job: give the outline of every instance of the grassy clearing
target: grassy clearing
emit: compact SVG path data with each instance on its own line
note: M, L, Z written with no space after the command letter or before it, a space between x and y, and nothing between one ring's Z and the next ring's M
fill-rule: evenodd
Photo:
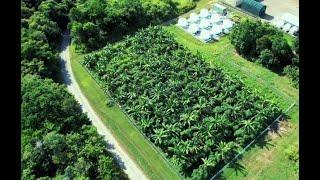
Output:
M121 111L120 107L116 106L112 107L107 107L106 104L109 98L105 95L103 91L95 81L91 77L88 73L81 65L79 62L83 59L83 56L78 54L74 52L74 46L71 46L70 50L72 70L79 85L82 91L89 101L91 105L95 111L100 117L115 136L121 145L131 156L150 179L179 179L179 177L173 168L169 166L166 162L147 140L143 136L134 125L130 123L125 114Z
M178 42L191 50L195 53L200 53L209 64L220 67L234 77L241 78L245 85L257 91L262 95L278 103L283 110L287 109L293 102L299 102L299 91L291 85L288 77L277 74L258 64L248 61L237 54L226 36L222 38L217 42L205 44L196 39L191 35L185 32L180 28L174 25L170 25L165 27L168 31L172 33ZM288 132L283 137L274 139L264 139L267 143L267 145L261 147L261 143L257 143L253 148L246 152L238 163L243 166L243 173L239 173L236 168L228 168L222 175L228 179L297 179L297 173L294 173L291 167L289 167L290 161L285 159L283 151L291 144L298 144L298 130L299 106L296 106L287 114L290 118L291 127L287 129Z
M218 42L210 43L205 44L195 38L180 28L174 25L164 27L173 34L177 41L195 53L199 52L209 64L216 65L222 68L226 71L232 76L239 78L248 86L260 92L261 94L267 96L270 100L270 98L279 103L282 108L285 109L289 107L292 103L298 101L298 90L291 85L288 77L279 75L266 68L265 68L258 64L248 61L237 54L234 49L227 37L222 37Z

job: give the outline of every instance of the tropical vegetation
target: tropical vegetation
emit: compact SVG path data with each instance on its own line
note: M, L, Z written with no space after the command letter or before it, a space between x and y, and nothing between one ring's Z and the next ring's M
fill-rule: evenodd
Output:
M67 92L65 86L57 84L48 79L44 80L39 78L39 76L27 75L22 78L21 91L22 102L21 105L21 131L22 135L21 146L22 179L95 179L128 179L106 149L106 144L102 136L98 135L96 128L90 124L88 117L82 113L80 106L75 100L72 95Z
M156 26L141 30L133 36L128 36L120 43L113 45L108 45L101 50L85 56L83 64L129 115L142 132L158 147L162 150L174 165L178 167L183 176L199 179L209 178L220 167L234 156L236 152L252 139L282 112L276 104L261 97L244 86L240 80L231 78L217 67L210 67L205 63L200 55L194 55L187 49L177 43L174 38L160 27Z
M232 43L239 54L245 56L248 60L257 62L270 69L282 72L282 71L289 76L292 80L295 87L299 86L298 85L299 64L298 49L299 44L297 38L294 42L293 48L291 47L281 31L269 24L260 22L255 20L245 19L235 26L231 32L229 37Z
M151 24L155 24L174 17L179 14L188 10L189 10L195 6L194 0L119 0L117 1L113 0L109 1L103 0L83 0L77 2L74 8L72 8L70 12L71 26L71 34L76 45L77 50L85 52L89 52L104 47L107 43L141 27Z

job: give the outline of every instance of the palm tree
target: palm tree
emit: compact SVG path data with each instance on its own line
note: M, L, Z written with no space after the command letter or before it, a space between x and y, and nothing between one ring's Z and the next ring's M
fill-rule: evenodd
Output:
M160 128L162 129L156 129L155 128L154 133L151 137L153 138L155 143L160 145L161 146L163 142L163 139L167 137L168 137L168 135L167 130Z

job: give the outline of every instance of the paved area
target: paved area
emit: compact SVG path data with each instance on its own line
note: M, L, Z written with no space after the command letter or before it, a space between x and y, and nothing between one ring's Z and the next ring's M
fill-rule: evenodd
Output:
M299 0L261 0L263 1L259 1L267 6L266 12L266 16L263 18L269 21L273 21L279 19L283 14L284 13L290 13L298 17L299 17Z

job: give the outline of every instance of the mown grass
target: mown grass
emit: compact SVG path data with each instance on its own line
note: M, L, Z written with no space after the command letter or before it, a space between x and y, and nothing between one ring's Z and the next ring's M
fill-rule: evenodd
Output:
M256 91L263 96L276 102L284 111L293 103L297 103L299 100L298 90L292 86L288 77L278 74L267 69L258 64L248 61L237 54L227 37L223 37L217 42L204 44L180 28L174 25L170 25L165 27L168 32L172 33L176 40L194 53L200 53L206 62L213 66L217 66L221 68L231 76L241 79L246 86ZM222 176L228 179L280 179L297 179L297 174L286 164L290 164L289 160L285 159L283 151L291 144L295 143L298 144L298 131L299 105L296 105L287 115L289 116L291 127L287 129L288 133L282 137L268 141L269 146L262 146L258 143L248 151L244 153L243 157L238 161L243 167L245 173L238 173L237 168L228 168L223 172ZM266 153L270 153L268 157L264 157ZM263 162L268 160L268 163Z
M72 70L79 85L81 90L89 101L92 107L112 133L116 138L121 145L126 151L136 162L144 172L150 179L180 179L178 175L175 170L171 167L144 137L134 125L130 123L129 119L127 117L121 110L119 106L109 107L105 104L109 99L100 87L87 71L82 67L80 63L84 56L75 53L74 46L71 46L70 50L70 54Z

